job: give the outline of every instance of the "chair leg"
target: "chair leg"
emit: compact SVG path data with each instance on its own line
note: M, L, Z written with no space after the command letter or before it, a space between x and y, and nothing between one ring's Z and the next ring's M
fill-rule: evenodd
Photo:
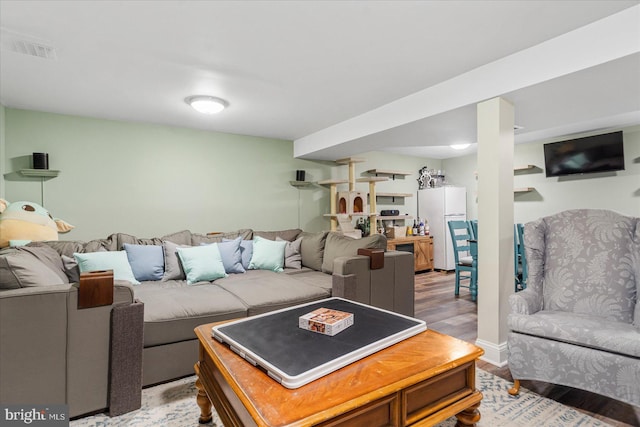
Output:
M520 385L520 381L517 379L515 379L514 382L514 386L508 390L508 392L509 394L514 396L518 394L519 392Z
M455 274L455 291L454 295L457 296L459 296L460 278L460 274L459 270L456 269Z
M469 289L470 287L471 298L473 302L475 302L477 298L477 278L476 273L472 272L471 273L470 284Z

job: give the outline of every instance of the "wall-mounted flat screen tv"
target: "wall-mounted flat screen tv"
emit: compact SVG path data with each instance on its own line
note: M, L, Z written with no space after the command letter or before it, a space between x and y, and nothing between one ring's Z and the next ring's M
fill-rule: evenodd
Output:
M574 174L580 174L598 172L606 172L624 170L623 136L622 131L552 143L544 144L545 168L547 177L555 177Z

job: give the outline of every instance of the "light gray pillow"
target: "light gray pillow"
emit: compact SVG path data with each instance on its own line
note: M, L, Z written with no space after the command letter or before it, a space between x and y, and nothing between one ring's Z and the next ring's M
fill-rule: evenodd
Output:
M68 280L63 279L44 263L40 261L30 253L16 250L3 253L0 257L0 289L15 289L23 287L31 287L57 285L68 283Z
M166 241L173 242L174 244L187 245L191 245L191 239L192 233L188 230L185 230L166 235L160 238L163 242Z
M285 249L285 253L284 268L302 269L301 256L301 248L302 238L299 238L292 242L287 242ZM276 237L276 241L286 241L280 237Z
M167 241L163 241L162 246L163 246L164 264L165 269L162 281L177 280L186 280L186 275L178 256L177 251L178 247L184 248L191 247L190 245L182 245Z
M345 256L353 256L357 255L357 250L361 248L376 249L381 249L385 250L387 245L387 241L385 236L380 234L374 234L370 236L359 239L350 238L334 232L330 232L327 237L326 241L322 266L322 272L332 274L333 272L333 262L335 258Z
M326 239L328 233L327 231L317 232L318 233L303 232L299 235L302 239L301 247L300 249L302 266L308 267L318 271L322 270L323 257Z
M283 240L290 241L294 241L299 235L303 231L300 229L286 229L288 230L272 231L254 231L253 234L254 238L256 236L275 241L278 236Z

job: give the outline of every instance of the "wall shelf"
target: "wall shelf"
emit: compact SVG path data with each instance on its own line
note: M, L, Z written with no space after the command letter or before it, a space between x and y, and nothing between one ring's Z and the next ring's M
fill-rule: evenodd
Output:
M408 215L388 216L384 216L380 215L379 217L378 215L378 220L384 221L401 220L411 220L415 217Z
M528 170L536 168L536 166L534 165L530 165L531 164L527 165L522 165L514 167L514 171L517 171Z
M391 176L394 181L396 176L402 176L402 177L411 175L412 173L410 172L397 170L375 169L370 169L365 172L376 176Z
M60 172L59 170L39 169L22 169L18 171L22 175L26 177L52 178L54 178L58 176Z
M306 188L311 186L315 184L314 182L304 181L289 181L290 185L299 189L302 188Z
M521 188L516 188L514 189L514 193L522 193L531 192L535 190L535 188L533 187L523 187Z

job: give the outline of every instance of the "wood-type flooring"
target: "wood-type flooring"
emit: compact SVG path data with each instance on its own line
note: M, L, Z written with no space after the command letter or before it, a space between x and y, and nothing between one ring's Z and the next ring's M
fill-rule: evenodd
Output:
M455 276L453 272L429 272L415 275L415 316L426 321L428 328L474 343L477 337L477 308L476 303L472 302L468 289L461 288L459 297L454 296ZM523 380L520 385L540 395L554 400L617 427L640 427L640 408L589 392L562 386L536 381L528 381ZM512 378L508 366L500 368L480 360L477 367L512 382Z

